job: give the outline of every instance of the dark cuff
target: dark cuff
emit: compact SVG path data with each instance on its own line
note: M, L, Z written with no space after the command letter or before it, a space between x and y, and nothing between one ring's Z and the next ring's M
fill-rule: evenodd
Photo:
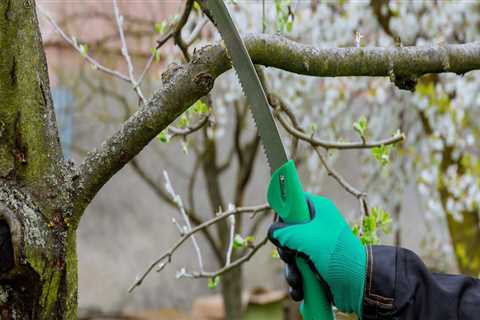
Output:
M363 307L363 320L372 319L425 320L478 320L480 312L480 280L466 276L431 273L422 261L414 252L403 248L387 246L368 246L367 251L367 268Z
M363 320L374 319L392 319L394 311L394 298L395 294L396 268L397 248L386 246L366 246L367 256L367 268L364 294L363 315Z

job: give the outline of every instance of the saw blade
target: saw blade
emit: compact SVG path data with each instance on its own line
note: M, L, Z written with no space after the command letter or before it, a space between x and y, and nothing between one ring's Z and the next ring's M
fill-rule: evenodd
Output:
M206 0L205 3L213 21L221 35L227 51L227 53L232 62L244 94L252 112L254 121L258 129L258 132L272 173L278 168L288 161L288 158L280 137L278 130L272 115L268 101L261 83L245 45L233 21L223 0Z

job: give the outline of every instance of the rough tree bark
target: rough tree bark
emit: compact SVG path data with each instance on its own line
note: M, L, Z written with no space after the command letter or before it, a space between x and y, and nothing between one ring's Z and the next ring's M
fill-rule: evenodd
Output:
M189 63L169 68L163 75L163 87L123 125L121 129L90 154L79 167L75 168L64 160L60 147L51 98L45 57L39 32L34 0L0 0L0 314L0 319L77 319L77 270L75 232L83 212L100 188L119 170L144 148L149 142L192 104L211 90L216 77L230 68L230 64L222 46L217 44L197 50ZM277 36L261 35L244 38L255 62L302 74L321 76L388 76L400 87L411 88L416 78L427 73L455 72L460 74L480 68L480 43L411 48L362 48L320 49L295 43Z
M238 320L242 319L243 309L242 302L243 282L243 278L242 268L235 268L222 275L221 291L224 301L225 315L225 319Z
M57 132L44 53L33 1L2 0L0 4L0 194L0 319L76 319L77 273L75 232L68 220L73 216L72 187L73 172L63 159Z

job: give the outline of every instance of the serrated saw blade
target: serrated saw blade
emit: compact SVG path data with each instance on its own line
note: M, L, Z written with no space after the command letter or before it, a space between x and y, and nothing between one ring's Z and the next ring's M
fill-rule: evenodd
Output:
M288 161L288 159L277 128L269 107L268 101L258 76L248 52L244 44L223 0L205 0L204 3L221 35L229 56L232 61L234 69L239 79L244 94L251 109L272 174L278 168Z

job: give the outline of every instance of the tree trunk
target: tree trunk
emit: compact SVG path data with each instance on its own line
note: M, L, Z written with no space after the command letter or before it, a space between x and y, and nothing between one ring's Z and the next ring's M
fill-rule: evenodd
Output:
M77 311L77 267L75 233L75 226L70 224L69 218L73 215L72 202L75 174L69 165L64 162L60 146L50 91L46 63L33 0L1 0L0 5L0 195L0 320L19 319L75 319Z
M203 164L203 169L206 180L206 187L212 212L216 212L220 208L225 208L222 195L221 188L219 181L219 171L216 162L216 157L217 151L215 141L209 138L205 135L205 146ZM224 274L221 279L221 289L226 319L231 320L242 319L242 275L241 266L230 271ZM229 227L226 220L216 223L217 232L220 243L220 250L223 254L218 261L220 266L225 263L225 255L229 241ZM236 255L234 251L231 259L235 259Z
M459 157L457 161L453 159L453 147L447 147L443 150L439 173L437 189L439 193L442 206L445 212L452 245L454 250L459 270L462 274L478 277L480 270L480 219L478 210L465 210L461 212L462 220L456 220L453 213L449 212L447 204L450 197L454 198L454 195L451 194L446 185L444 174L452 164L457 167L457 174L461 176L466 173L466 169L461 161L462 157Z
M242 278L242 268L241 267L237 268L233 268L230 272L226 273L222 276L222 294L224 302L225 312L225 319L232 320L238 320L242 319L243 310L242 307L242 291L243 287Z
M463 221L456 221L452 215L447 213L447 221L453 247L457 261L457 263L460 273L474 277L478 277L480 273L480 242L479 213L476 211L466 211L462 213L463 217Z

